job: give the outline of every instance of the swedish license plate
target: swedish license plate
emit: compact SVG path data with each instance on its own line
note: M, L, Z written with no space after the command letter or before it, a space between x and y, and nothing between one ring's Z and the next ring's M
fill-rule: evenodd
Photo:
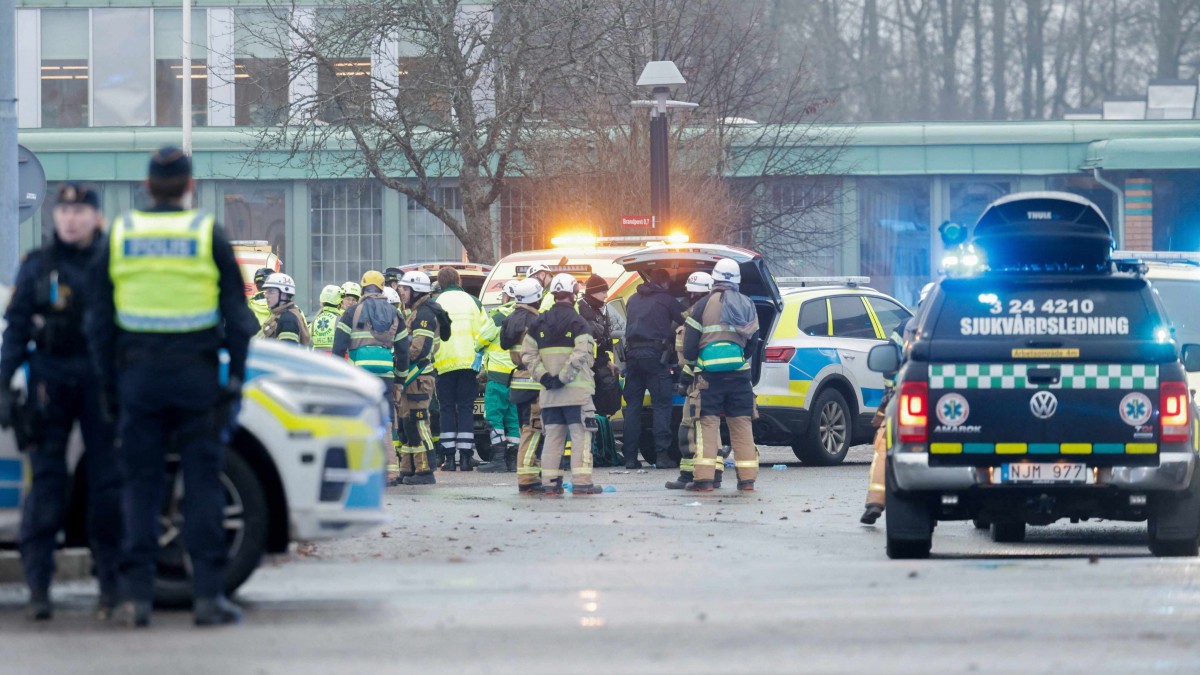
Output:
M482 416L485 412L484 407L484 402L480 401L476 401L473 405L473 414L478 416Z
M1026 463L1001 464L1000 483L1064 483L1091 484L1095 483L1095 473L1088 465L1081 463Z

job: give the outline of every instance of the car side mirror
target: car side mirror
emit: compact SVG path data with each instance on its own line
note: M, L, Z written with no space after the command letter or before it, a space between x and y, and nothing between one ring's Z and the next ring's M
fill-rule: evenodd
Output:
M1188 343L1183 345L1181 358L1184 369L1188 372L1200 372L1200 344Z
M896 344L889 342L888 343L874 346L868 354L867 366L869 370L881 373L893 373L899 370L900 366L900 348Z

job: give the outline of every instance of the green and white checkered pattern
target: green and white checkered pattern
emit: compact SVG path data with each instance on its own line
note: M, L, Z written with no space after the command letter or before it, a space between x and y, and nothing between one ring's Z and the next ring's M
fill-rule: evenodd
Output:
M1132 364L1043 364L1014 363L1010 364L930 364L930 388L939 390L954 389L1128 389L1154 389L1158 387L1158 366L1153 364L1136 365ZM1026 374L1030 368L1059 368L1061 373L1060 381L1055 384L1034 384L1027 381Z

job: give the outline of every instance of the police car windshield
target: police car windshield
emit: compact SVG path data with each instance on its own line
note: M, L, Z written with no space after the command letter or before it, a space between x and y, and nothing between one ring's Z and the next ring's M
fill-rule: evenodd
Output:
M1200 288L1200 284L1194 281L1153 279L1152 284L1157 291L1165 307L1168 317L1174 329L1176 341L1181 344L1188 343L1200 343L1200 309L1196 305L1197 292Z
M1038 350L1050 350L1043 355L1070 358L1136 358L1128 349L1134 344L1167 345L1170 336L1142 278L1124 277L1056 279L1055 283L1007 277L947 280L942 283L943 296L933 319L932 334L935 353L939 343L964 346L993 358L1039 358Z

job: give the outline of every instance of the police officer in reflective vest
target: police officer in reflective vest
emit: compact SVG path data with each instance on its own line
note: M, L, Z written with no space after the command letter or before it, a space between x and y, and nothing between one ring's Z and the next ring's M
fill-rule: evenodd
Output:
M271 318L264 323L260 332L261 337L297 344L304 347L311 347L312 343L304 317L293 302L296 290L294 281L289 275L281 273L273 273L264 284L268 306L271 310Z
M264 284L269 276L275 272L271 268L263 267L256 270L253 279L257 291L247 299L247 304L253 313L257 321L261 324L267 321L271 315L271 311L266 299L266 295L264 289Z
M684 342L685 326L677 327L675 348L681 373L681 383L677 391L685 398L678 435L678 442L682 458L680 462L680 475L676 480L667 482L665 488L679 490L684 489L694 478L694 461L697 449L700 403L700 392L695 380L696 364L684 358ZM690 306L686 313L690 313L700 301L708 295L713 285L713 277L705 272L695 272L688 277L685 288L689 295ZM712 487L719 488L723 479L724 462L719 450Z
M406 485L427 485L436 483L429 455L433 450L433 441L429 421L429 407L434 393L436 372L433 366L433 360L441 344L442 331L439 322L439 314L430 298L431 282L427 274L420 271L409 271L404 274L399 285L401 300L407 311L407 327L410 338L406 346L404 370L398 370L405 379L396 386L401 390L398 417L402 424L400 474L401 482Z
M119 409L117 454L123 477L124 538L122 571L123 617L130 626L149 625L164 498L167 454L179 454L183 483L184 534L191 563L195 622L198 626L240 622L241 611L223 596L227 546L225 525L226 492L222 484L223 447L241 391L250 338L259 328L245 302L240 271L228 239L212 215L186 207L195 191L189 158L180 149L167 147L152 155L146 187L155 205L148 210L127 212L112 225L108 246L98 252L92 276L95 293L88 317L91 344L107 399ZM222 363L221 350L228 351L227 370Z
M314 350L331 353L336 332L336 327L341 314L340 306L342 298L342 291L338 286L330 284L324 287L320 295L321 308L309 326L309 332Z
M88 502L88 536L100 589L98 616L106 619L116 606L120 539L120 479L114 455L112 423L103 410L101 395L88 354L83 319L89 287L87 267L103 240L99 197L94 187L68 182L59 187L53 212L54 228L51 242L26 256L20 267L7 311L0 367L0 427L20 426L17 438L20 449L29 451L30 489L24 500L19 539L21 559L30 593L29 618L42 621L53 617L49 589L55 570L54 558L59 530L63 529L71 488L66 445L74 425L78 420L85 443L85 454L79 466L86 467ZM27 364L26 403L16 410L16 394L8 386L21 365Z
M738 491L753 491L758 471L757 453L752 434L751 419L754 408L754 394L750 375L751 357L758 348L760 339L757 313L753 301L738 292L741 276L739 264L725 257L717 262L712 273L714 281L712 292L692 308L685 323L684 356L687 361L695 362L698 369L694 377L700 393L700 437L697 442L703 453L694 460L694 480L686 486L687 491L712 491L719 442L720 416L724 415L729 431L738 477ZM688 376L683 376L681 383L690 384Z
M501 323L500 348L507 350L514 365L509 390L509 400L516 405L520 432L519 445L516 459L518 490L520 494L535 494L541 484L540 475L539 448L542 438L542 428L538 398L542 386L531 377L528 367L522 360L520 350L529 328L538 317L543 294L542 287L536 278L530 277L518 282L512 289L516 303L511 314Z
M531 377L544 387L538 397L545 434L542 462L542 475L545 480L537 493L548 496L563 495L563 471L559 468L568 434L572 444L571 460L572 494L589 495L602 493L601 487L593 483L591 434L597 427L592 399L594 391L593 370L595 343L590 326L575 310L575 294L578 283L570 274L560 273L553 278L549 291L556 299L551 309L540 315L528 329L520 350L521 359L528 369Z
M485 417L491 429L490 439L492 451L490 462L480 467L481 472L516 472L516 461L519 438L519 423L517 407L510 399L510 388L512 373L515 367L508 350L501 348L501 327L504 321L514 310L516 280L510 280L503 285L502 297L505 301L491 313L476 341L476 348L483 353L487 382L485 386Z

